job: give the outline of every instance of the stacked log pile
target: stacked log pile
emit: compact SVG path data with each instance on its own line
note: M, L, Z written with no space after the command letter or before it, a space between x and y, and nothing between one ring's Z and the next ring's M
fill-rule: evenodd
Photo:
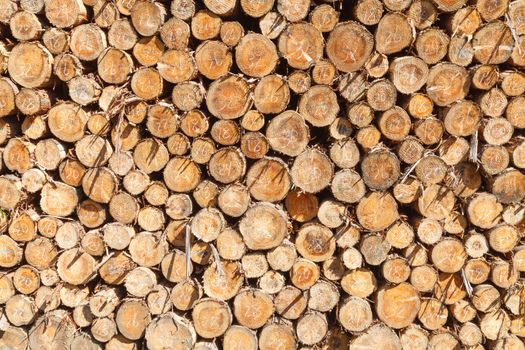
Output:
M0 0L0 349L140 350L188 349L263 350L313 349L332 350L523 350L525 334L525 246L523 242L525 219L525 0L160 0Z

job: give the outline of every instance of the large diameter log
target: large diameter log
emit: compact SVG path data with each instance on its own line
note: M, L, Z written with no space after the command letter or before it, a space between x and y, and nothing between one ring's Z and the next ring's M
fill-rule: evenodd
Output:
M57 263L57 269L61 279L71 284L76 285L84 284L94 277L93 273L95 268L95 259L88 254L82 252L78 249L71 249L62 253L59 257Z
M295 23L288 26L283 32L279 38L279 50L284 56L291 67L299 69L306 69L321 59L324 45L323 38L321 34L313 25L305 23Z
M412 40L412 30L405 16L397 13L389 13L382 17L379 23L375 34L376 48L380 53L387 54L396 53L409 46Z
M206 104L210 112L215 116L222 119L236 119L245 113L249 108L251 104L248 93L249 89L245 81L242 78L231 76L213 82L209 88Z
M29 343L31 348L39 349L43 350L48 348L42 344L46 344L51 347L56 348L60 348L63 346L68 346L72 343L75 330L75 325L65 310L56 310L39 317L31 328L29 335Z
M255 77L262 77L272 72L276 66L278 58L277 54L277 50L274 44L266 37L260 34L248 34L241 39L236 48L236 54L235 56L237 65L241 71L247 75Z
M164 22L166 12L165 8L161 5L157 3L153 3L145 1L136 1L131 9L131 20L134 27L138 33L144 36L150 36L156 33Z
M371 54L373 46L373 39L372 35L365 27L353 22L345 22L336 26L329 36L326 46L327 54L330 59L338 69L344 72L352 72L357 70L362 67Z
M357 217L361 225L367 229L373 231L379 231L388 227L396 221L399 216L397 204L394 198L387 192L370 192L359 201L356 212Z
M107 46L107 41L105 33L97 26L93 24L84 24L74 28L71 33L70 47L72 52L78 59L86 61L92 61L98 58L100 54Z
M269 249L278 246L283 240L287 232L285 217L279 210L268 204L261 203L249 209L241 220L239 225L239 229L247 246L251 249Z
M44 87L50 83L51 75L52 71L53 57L49 51L44 47L36 42L30 43L21 43L15 46L10 52L8 64L8 71L10 76L14 81L23 86L29 88L33 88Z
M50 23L59 28L65 28L74 26L79 24L86 20L87 18L86 8L82 2L77 0L53 0L45 2L45 14Z
M403 328L409 325L416 317L421 305L420 297L414 287L407 283L403 283L396 286L389 287L379 290L377 295L376 310L379 318L389 326L396 329Z
M333 176L333 164L325 154L316 149L308 149L296 157L290 173L294 184L306 192L316 193L328 186Z
M258 200L273 202L279 201L285 198L291 186L291 179L288 170L281 160L270 158L263 158L255 163L250 169L246 177L246 183L252 197Z
M427 85L427 93L434 103L440 106L445 106L465 97L468 91L470 82L466 70L462 67L448 63L441 63L431 68L429 74Z

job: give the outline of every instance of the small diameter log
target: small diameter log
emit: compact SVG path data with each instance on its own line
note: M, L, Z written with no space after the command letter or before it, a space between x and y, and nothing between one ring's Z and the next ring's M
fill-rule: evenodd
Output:
M44 185L41 194L40 204L43 211L50 215L63 216L67 216L73 212L78 202L78 198L77 191L72 187L62 183L55 183L54 185L48 184Z
M45 16L53 26L60 28L65 28L74 26L84 22L87 18L86 8L81 1L73 0L52 0L45 3Z
M289 326L285 324L280 324L270 323L264 327L260 334L259 339L259 349L264 350L269 350L278 348L281 349L291 350L296 348L296 341L293 329Z
M313 345L319 343L326 336L328 329L328 323L325 315L321 313L315 312L309 312L302 317L297 323L296 332L297 332L297 336L300 342L306 345Z
M394 182L396 182L400 175L400 165L399 161L395 155L388 152L381 151L370 153L366 156L365 156L361 164L361 168L363 180L367 186L379 190L385 190L392 186Z
M366 95L367 102L374 110L379 111L385 111L393 107L394 107L397 97L397 92L395 87L393 83L388 80L384 79L380 79L373 82L367 90Z
M274 300L275 309L278 314L287 319L293 320L299 318L304 311L307 306L307 299L302 291L292 286L285 286L276 296Z
M26 41L38 39L40 37L42 30L42 26L37 16L33 13L26 11L19 11L12 16L9 22L11 32L14 38L20 41Z
M294 264L290 272L290 277L293 285L302 290L307 290L311 287L317 282L320 277L320 270L318 266L314 263L308 260L304 259L298 259Z
M375 25L379 22L384 11L383 5L380 1L376 0L360 0L354 7L355 16L358 21L365 25Z
M333 236L331 231L325 226L318 224L307 224L300 229L296 238L296 247L298 252L304 257L315 262L325 261L332 256L335 250L335 242L332 238Z
M120 84L124 82L133 69L133 63L130 56L124 51L113 48L109 48L100 53L97 62L98 74L103 81L110 84Z
M197 334L206 338L212 338L220 336L225 333L231 324L232 320L232 316L230 308L225 302L218 300L207 298L198 302L193 309L192 314L192 318Z
M246 161L242 153L236 148L222 148L211 156L208 166L209 172L214 179L222 183L231 183L240 179L244 174L246 170Z
M440 121L431 117L415 123L415 130L416 138L408 137L402 142L398 149L398 155L402 161L409 164L413 164L422 158L424 150L423 144L428 145L435 144L442 137L444 130L444 126Z
M232 56L226 45L218 41L206 41L196 49L195 58L196 66L200 73L211 80L215 80L225 75L230 69L232 62Z
M1 94L0 101L0 117L4 117L15 113L18 107L16 103L16 99L20 93L18 88L11 80L3 77L0 81L0 90Z
M418 318L425 328L429 330L436 330L442 327L446 323L448 316L448 310L439 300L431 298L423 300L421 304L421 308L418 314Z
M366 150L368 150L377 145L379 141L380 135L380 133L378 129L373 126L368 126L358 131L357 135L357 142Z
M353 296L348 298L340 305L338 313L338 319L346 330L352 332L358 333L363 331L371 325L372 321L372 311L369 303L364 299Z
M96 202L103 203L108 203L115 192L117 187L117 179L114 173L106 167L102 167L100 168L92 168L86 172L82 180L82 187L84 192L88 197Z
M297 156L305 149L308 142L309 134L309 130L305 123L301 114L291 111L286 111L273 118L268 125L266 132L266 136L272 149L290 156Z
M220 193L218 197L218 205L222 212L223 212L227 215L234 217L240 217L248 209L249 201L249 194L247 188L241 185L237 184L232 184L232 185L225 187Z
M307 16L308 10L310 6L310 1L301 2L297 0L287 1L277 0L277 9L287 20L291 22L295 22L299 21L303 19Z
M358 163L360 156L360 152L356 144L351 140L346 138L336 142L331 146L330 151L330 157L333 162L339 167L345 169L349 168L353 168Z
M335 119L339 111L336 94L327 86L321 86L317 85L312 87L302 95L298 106L299 112L305 119L307 121L316 127L322 127L331 124Z
M172 312L168 312L154 319L147 327L145 335L148 348L158 350L168 347L171 348L175 348L182 344L194 345L196 341L196 334L193 325L187 320L179 316Z
M433 184L424 189L422 194L418 200L418 209L423 216L437 220L442 220L451 212L455 204L455 197L453 192L442 186L435 184Z
M252 197L258 200L274 202L285 198L291 186L291 179L288 170L281 160L270 158L263 158L255 163L250 169L246 176L246 184Z
M388 258L382 265L382 273L385 279L390 282L394 283L398 283L405 282L409 277L411 272L408 263L405 259L398 257Z
M185 280L177 284L172 288L170 300L175 308L179 310L186 311L192 309L197 301L202 298L203 291L201 286L196 282L192 280Z
M42 41L47 49L54 55L58 55L63 53L68 50L69 44L69 36L67 32L63 30L56 28L49 28L43 33L42 37Z
M520 201L524 197L525 185L525 178L522 173L516 170L509 169L509 170L504 172L497 176L492 185L492 192L501 203L512 203Z
M79 59L75 56L67 53L63 53L55 57L53 71L57 78L63 81L68 81L77 76L81 76L83 67Z
M59 257L57 263L57 270L60 278L68 283L75 285L79 285L87 283L92 278L96 263L95 259L88 254L82 252L78 249L70 249L62 253Z
M191 22L191 31L193 36L199 40L205 40L212 39L218 36L219 34L222 21L220 17L206 10L201 10L194 15Z
M137 145L134 149L133 156L133 160L137 167L141 170L147 174L154 172L159 171L163 169L167 163L169 159L169 154L167 148L161 143L155 139L145 139L140 142Z
M337 304L339 302L340 294L335 285L331 283L326 281L320 280L314 285L310 289L310 293L311 297L309 300L308 305L310 309L315 310L322 312L327 312L333 309Z
M85 24L76 27L72 30L71 35L70 47L73 54L79 59L85 61L92 61L98 58L101 53L107 46L107 41L105 33L97 26L93 24Z
M53 347L59 348L65 344L67 347L72 342L75 330L75 325L65 310L54 310L38 318L28 333L29 335L29 347L40 348L40 344L47 344ZM49 334L53 334L53 337L49 337Z
M303 71L298 70L294 72L288 77L288 83L292 91L299 94L304 92L308 90L311 86L311 78L309 74L307 74Z
M257 338L256 334L248 328L241 326L233 325L226 331L224 335L222 344L224 349L241 350L239 349L253 350L258 350Z
M233 262L221 263L223 262L215 262L208 267L204 273L203 282L204 290L207 295L214 298L222 300L228 300L234 297L241 288L244 276L240 269L240 264ZM217 267L219 263L221 267ZM219 268L221 269L219 273Z
M442 60L447 53L447 49L449 45L450 40L447 34L440 30L431 28L424 31L419 34L416 40L415 44L418 55L425 63L430 64L434 64Z
M267 140L265 136L260 133L250 132L243 135L241 139L241 152L247 157L251 159L261 159L266 155L270 148Z
M170 49L184 49L188 44L190 33L190 26L186 23L178 18L172 17L163 24L160 30L160 37L165 45Z
M472 78L472 82L475 87L482 90L488 90L494 86L497 82L499 78L499 73L496 67L492 65L480 65L474 69L474 73Z
M26 115L42 114L48 111L51 107L51 103L52 99L46 91L42 90L27 89L23 89L16 95L15 100L16 106L20 112Z
M137 340L143 336L146 328L151 321L151 315L146 305L143 301L130 299L123 302L119 307L117 311L115 321L120 333L128 339L133 340Z
M389 64L387 56L376 52L369 59L365 65L366 70L369 75L375 78L379 78L383 76L387 73Z
M458 272L463 266L466 259L466 255L463 244L459 241L454 239L444 239L438 243L434 246L431 253L431 257L432 261L437 268L441 271L445 272L450 273Z
M469 204L467 209L467 213L471 222L478 227L487 229L496 226L500 220L500 215L503 209L501 205L497 200L497 199L494 195L487 193L479 193L471 200Z
M131 50L136 43L138 39L137 34L132 25L130 21L126 19L118 19L112 23L108 32L108 43L118 49L123 50Z
M360 335L350 344L349 349L352 350L364 349L369 350L377 349L383 347L387 347L400 348L400 342L398 337L396 333L389 327L383 324L377 324L372 326L364 333Z
M284 79L277 75L271 75L261 79L255 88L254 93L254 102L255 106L259 112L267 114L269 113L274 114L282 112L288 104L290 99L290 94L288 84Z
M164 85L162 77L156 69L152 68L144 68L136 71L133 75L131 82L131 87L133 91L137 96L146 100L154 99L158 97L163 94L164 89Z
M188 159L179 157L174 157L169 161L164 169L164 177L166 185L170 190L177 192L184 192L192 190L197 186L200 181L200 170L195 163Z

